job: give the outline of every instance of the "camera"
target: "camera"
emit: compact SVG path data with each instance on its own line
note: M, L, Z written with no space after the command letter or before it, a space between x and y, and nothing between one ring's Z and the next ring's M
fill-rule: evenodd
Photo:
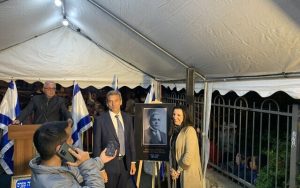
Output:
M67 153L63 150L62 149L61 154L65 156L66 154Z

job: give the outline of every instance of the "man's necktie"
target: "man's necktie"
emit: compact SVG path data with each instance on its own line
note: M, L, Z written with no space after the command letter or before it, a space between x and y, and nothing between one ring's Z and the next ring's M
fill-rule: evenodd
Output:
M159 131L158 130L153 132L158 142L161 142L161 137Z
M117 115L115 116L117 121L118 127L118 132L117 130L118 136L118 137L120 144L120 155L125 155L125 143L124 132L122 124L119 118L119 115Z

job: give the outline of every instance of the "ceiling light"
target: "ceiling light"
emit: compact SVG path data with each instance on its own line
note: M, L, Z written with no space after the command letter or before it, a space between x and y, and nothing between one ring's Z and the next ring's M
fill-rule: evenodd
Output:
M69 24L69 22L65 17L62 22L62 23L64 26L68 26Z
M56 6L60 7L62 5L62 1L60 0L55 0L54 2Z

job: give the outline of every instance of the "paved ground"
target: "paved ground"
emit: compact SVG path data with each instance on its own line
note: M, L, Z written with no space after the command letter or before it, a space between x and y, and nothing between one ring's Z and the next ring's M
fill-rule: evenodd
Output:
M233 182L229 179L222 175L212 169L208 169L207 172L206 178L207 182L207 188L241 188L241 186ZM151 185L152 176L147 174L143 172L141 176L140 184L140 188L149 188L153 187ZM2 174L0 176L1 188L9 188L10 186L10 176L9 176ZM161 183L161 188L167 188L167 181L165 181ZM130 183L127 185L127 188L131 188L134 187L131 181ZM157 185L154 187L158 187Z
M242 188L242 186L241 186L236 183L232 181L226 177L217 172L212 169L207 169L206 179L207 181L207 188Z
M207 184L206 188L241 188L243 187L239 185L222 175L212 169L208 169L207 172L206 176ZM143 172L141 176L140 188L151 188L151 182L152 178L151 175L149 175ZM167 181L163 182L162 181L161 188L167 188ZM157 185L154 187L158 187ZM129 188L130 186L126 187Z

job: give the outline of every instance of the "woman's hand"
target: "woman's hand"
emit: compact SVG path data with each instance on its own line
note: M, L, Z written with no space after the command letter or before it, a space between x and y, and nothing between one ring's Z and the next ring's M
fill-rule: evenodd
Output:
M174 180L178 179L178 178L180 174L181 173L178 173L175 169L171 168L170 170L170 174L173 181Z

